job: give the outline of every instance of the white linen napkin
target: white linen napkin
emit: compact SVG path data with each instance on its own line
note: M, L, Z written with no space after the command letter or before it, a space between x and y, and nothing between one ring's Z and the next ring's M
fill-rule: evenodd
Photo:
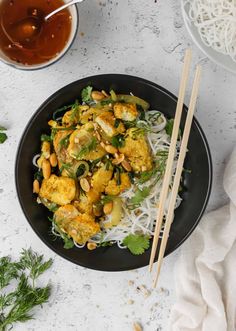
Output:
M224 188L230 200L229 204L215 211L209 213L205 215L199 225L190 237L182 247L180 256L176 263L175 272L175 277L177 300L172 309L170 320L170 331L236 331L236 148L232 154L225 170L224 179Z

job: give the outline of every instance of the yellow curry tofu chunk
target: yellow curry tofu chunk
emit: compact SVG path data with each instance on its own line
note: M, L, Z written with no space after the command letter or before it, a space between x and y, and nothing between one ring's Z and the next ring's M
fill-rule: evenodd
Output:
M119 151L125 155L125 156L128 160L134 171L139 172L146 171L152 169L152 158L151 151L145 136L141 133L142 134L137 134L137 129L135 128L131 128L127 130L127 134L126 134L124 147L119 148Z
M74 204L77 209L82 213L85 213L91 215L93 214L93 204L100 200L100 196L101 198L101 193L93 189L90 190L90 191L85 194L81 194L80 197L79 201L75 201Z
M107 136L112 137L116 135L125 131L125 129L123 123L119 123L118 127L116 129L115 126L115 119L114 115L110 112L108 111L103 112L103 113L96 117L95 121L98 123L101 128L106 134Z
M131 184L129 177L127 173L121 173L120 175L120 179L121 183L119 186L117 183L117 179L115 178L109 181L108 185L105 190L105 193L109 195L117 195L121 194L121 193L129 188L130 188Z
M135 104L123 103L116 103L114 106L114 113L116 118L126 121L134 121L138 116L138 112Z
M69 204L68 205L62 206L58 208L54 214L54 218L56 222L59 222L66 219L69 220L74 218L79 215L79 212L73 205Z
M59 227L62 229L68 234L79 244L84 244L93 236L100 231L100 227L98 223L96 223L93 217L89 215L85 214L80 214L82 215L77 216L69 221L65 219L65 220L58 223Z
M73 179L65 177L58 177L55 175L51 175L49 179L43 179L43 181L39 192L39 196L46 199L59 205L65 205L70 203L75 197L76 191L76 187L75 182Z
M112 178L113 170L110 169L108 170L107 171L105 167L103 167L101 168L95 172L92 178L91 183L94 190L100 192L104 192L105 188L108 184L108 183L111 179Z
M80 114L78 108L74 108L74 109L67 111L64 115L62 119L62 122L63 126L69 127L78 123L80 118Z
M53 142L53 146L58 159L59 163L63 162L67 163L65 162L69 161L69 156L66 149L66 143L69 139L70 134L74 131L66 130L58 130L54 137Z

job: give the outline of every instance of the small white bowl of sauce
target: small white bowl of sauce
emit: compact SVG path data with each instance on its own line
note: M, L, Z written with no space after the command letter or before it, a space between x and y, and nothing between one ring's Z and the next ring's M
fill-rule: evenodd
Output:
M43 18L48 14L68 1L58 0L0 0L0 59L5 63L18 69L29 70L41 69L50 65L59 60L65 54L72 44L76 35L78 28L78 13L76 5L72 5L56 14L46 21ZM32 29L39 30L32 34ZM33 24L38 22L39 24Z

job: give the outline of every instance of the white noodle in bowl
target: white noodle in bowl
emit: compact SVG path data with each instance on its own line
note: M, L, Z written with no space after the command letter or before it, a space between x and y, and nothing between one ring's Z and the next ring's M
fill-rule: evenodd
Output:
M213 61L227 69L236 73L236 0L182 0L182 10L186 26L192 38L199 48Z
M158 205L162 184L162 179L161 179L155 183L157 177L153 176L150 180L139 186L139 188L152 187L150 194L142 203L141 205L136 208L130 209L127 202L134 196L135 192L134 185L128 190L121 194L123 210L123 216L119 224L111 228L102 228L102 231L89 240L92 242L101 244L107 242L116 243L120 249L127 248L122 245L124 238L130 234L138 233L152 237L153 237L156 220ZM160 117L158 125L152 126L153 132L149 133L147 137L154 157L159 152L166 152L166 156L169 150L171 137L166 133L165 128L167 121L164 115L158 111L154 110L152 111L148 111L147 116L153 115L158 113ZM175 155L175 159L172 171L172 182L173 184L174 175L176 170L177 160L180 145L181 141L178 141ZM178 195L175 208L179 206L182 200L180 196ZM167 213L169 196L166 203L164 217ZM150 123L149 116L145 119ZM105 221L109 221L110 216L109 215ZM159 132L157 128L161 129Z

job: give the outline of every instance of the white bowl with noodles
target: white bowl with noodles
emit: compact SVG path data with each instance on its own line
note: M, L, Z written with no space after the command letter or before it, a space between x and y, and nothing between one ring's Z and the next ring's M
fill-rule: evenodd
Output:
M70 48L74 41L77 34L79 22L79 13L76 5L72 5L68 7L68 8L71 18L71 29L69 37L65 45L59 53L54 57L47 61L37 64L31 64L29 65L17 62L13 60L9 57L0 49L0 61L14 68L28 71L42 69L47 67L51 65L61 59L67 52ZM64 0L65 4L71 0ZM2 0L0 0L1 3Z
M201 37L197 28L188 16L189 7L190 6L185 4L185 0L181 0L182 15L183 15L184 22L188 32L190 35L193 41L200 50L211 60L218 65L231 72L235 74L236 74L236 62L228 55L219 52L208 46L203 42ZM236 20L235 23L236 25Z

